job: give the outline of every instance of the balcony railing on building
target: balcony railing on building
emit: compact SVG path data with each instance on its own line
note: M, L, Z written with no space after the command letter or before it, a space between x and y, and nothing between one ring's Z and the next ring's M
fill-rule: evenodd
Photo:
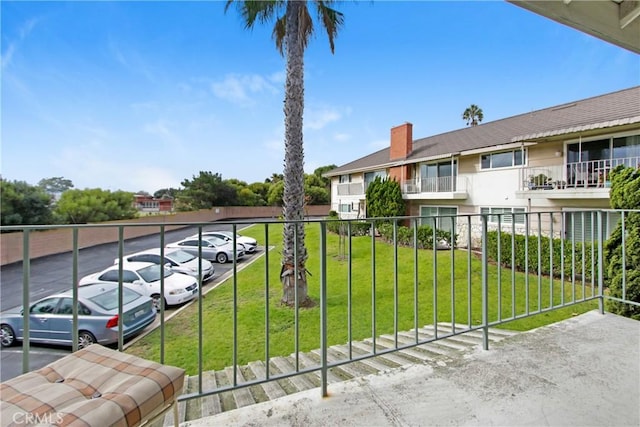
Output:
M612 170L616 167L621 165L635 168L640 167L640 157L629 157L625 158L587 161L567 163L563 165L536 167L527 167L522 169L521 182L521 188L524 190L558 190L592 188L608 188L610 185L610 175Z
M442 177L417 178L403 181L402 188L402 192L406 194L433 193L464 192L467 190L466 179L458 176L444 176Z
M355 195L365 195L364 183L344 183L342 184L338 184L337 188L337 192L339 196Z

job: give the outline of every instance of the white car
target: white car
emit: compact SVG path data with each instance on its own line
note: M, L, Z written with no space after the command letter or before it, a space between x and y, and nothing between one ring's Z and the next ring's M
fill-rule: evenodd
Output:
M236 242L243 245L246 253L251 254L255 253L257 248L257 240L253 238L236 234ZM213 236L233 243L233 231L228 231L220 230L218 231L203 231L202 234L203 237L208 237ZM191 237L196 239L198 236L197 234Z
M233 245L227 241L213 236L205 236L201 241L196 237L190 237L166 246L167 249L180 249L199 257L199 247L202 248L201 253L203 258L221 263L225 263L234 259L234 254ZM244 257L244 245L236 244L236 257L239 259Z
M159 309L162 299L165 306L181 304L198 296L198 284L196 279L188 275L175 273L161 265L147 262L123 262L122 266L123 270L122 280L124 285L137 292L152 298L155 306ZM80 286L91 284L97 282L119 282L119 265L113 265L100 272L83 277L79 282ZM161 278L164 274L164 298L161 298Z
M199 277L199 267L201 264L202 276L203 282L213 278L215 271L213 264L209 261L205 259L201 259L191 254L180 249L165 249L163 261L160 256L161 252L161 248L154 248L125 256L122 258L127 262L151 262L155 264L160 264L165 266L176 272L189 275L195 278ZM120 259L115 259L114 264L118 263Z

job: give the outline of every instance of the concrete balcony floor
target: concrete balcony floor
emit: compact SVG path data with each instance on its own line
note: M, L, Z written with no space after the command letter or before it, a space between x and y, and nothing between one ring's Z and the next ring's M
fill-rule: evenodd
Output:
M489 426L636 426L640 425L640 322L610 314L601 315L593 311L562 322L515 335L490 345L489 352L476 347L447 362L417 364L329 385L329 397L322 398L318 388L180 424L184 426L397 426L466 425Z

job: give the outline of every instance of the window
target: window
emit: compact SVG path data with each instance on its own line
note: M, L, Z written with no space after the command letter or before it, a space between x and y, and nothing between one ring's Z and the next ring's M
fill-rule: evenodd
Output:
M577 241L575 242L598 240L597 235L598 213L594 211L570 211L565 213L565 235L567 239ZM602 215L605 238L608 238L621 220L621 212L606 212Z
M581 141L573 143L567 145L567 162L572 163L603 160L630 159L640 157L640 135L629 135L631 136L618 137L587 141ZM636 167L636 163L630 162L629 166Z
M456 178L457 174L457 160L449 161L444 162L420 165L420 172L421 192L444 192L455 191Z
M501 224L512 224L512 220L517 224L524 225L526 216L524 213L526 212L525 208L510 208L488 207L483 207L480 211L481 214L489 214L488 222L497 224L499 219Z
M364 182L365 192L369 184L375 180L375 178L379 177L383 179L387 177L387 173L383 170L378 170L380 171L366 172L364 175Z
M350 204L339 204L339 208L338 211L341 212L346 213L351 212L352 205Z
M59 302L58 296L53 298L49 298L39 302L33 305L30 310L30 314L52 314L55 310L55 309Z
M457 207L424 206L420 206L420 224L432 227L434 222L432 217L436 217L436 228L442 230L450 232L455 231L456 219L450 216L457 216Z
M351 181L351 175L347 174L345 175L340 175L339 179L339 183L350 183Z
M488 169L503 168L524 165L526 162L526 151L520 149L505 152L485 154L481 156L481 169Z

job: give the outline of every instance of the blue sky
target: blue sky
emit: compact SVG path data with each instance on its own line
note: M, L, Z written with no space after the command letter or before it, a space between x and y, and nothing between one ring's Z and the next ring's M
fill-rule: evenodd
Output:
M76 187L151 192L167 187L179 187L182 180L207 171L252 183L283 171L283 118L284 62L271 38L272 23L246 31L235 8L224 14L224 1L13 2L1 1L1 171L3 178L36 184L42 178L61 176L72 180ZM483 109L485 122L634 86L640 84L640 56L504 2L373 2L346 3L337 6L345 15L345 25L337 38L335 54L331 55L326 35L318 31L305 55L305 170L310 173L319 166L344 164L388 145L390 128L408 121L414 124L414 139L465 127L461 114L472 102Z

